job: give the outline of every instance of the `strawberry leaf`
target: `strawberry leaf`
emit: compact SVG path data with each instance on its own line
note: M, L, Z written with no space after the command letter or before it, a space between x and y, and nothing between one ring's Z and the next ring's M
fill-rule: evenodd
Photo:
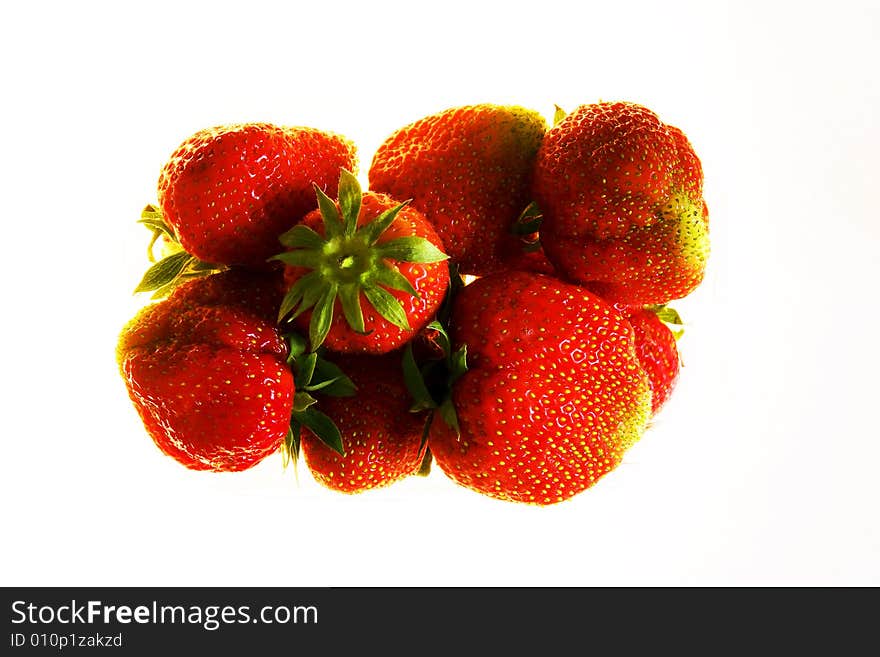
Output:
M165 286L174 281L181 273L195 258L186 252L178 252L167 257L154 264L147 270L142 279L134 291L135 294L142 292L156 290Z
M317 197L320 212L325 230L326 237L331 238L341 236L343 232L342 224L340 222L339 214L335 202L327 196L319 186L314 185Z
M450 361L450 369L449 382L450 386L456 382L468 369L467 364L467 345L463 345L461 348L451 354Z
M367 245L372 245L378 238L393 222L401 210L409 204L409 200L390 209L384 211L375 219L369 223L363 226L357 231L356 236L362 238Z
M413 287L409 280L398 271L387 267L381 267L374 272L373 281L379 283L389 288L405 292L413 296L419 296L417 292Z
M294 419L302 425L308 428L322 443L342 456L345 455L341 434L333 421L327 416L311 406L305 410L293 413Z
M330 329L333 316L333 310L337 294L337 286L334 284L330 284L323 293L317 302L313 311L309 327L309 333L311 349L313 352L322 344Z
M312 352L297 359L296 366L297 371L294 382L296 389L304 388L310 384L312 380L316 363L318 357L316 353Z
M313 405L317 403L317 400L308 393L297 391L294 396L293 413L300 413L304 412Z
M302 387L302 390L309 392L319 392L326 388L331 386L339 380L338 378L332 378L322 382L307 385Z
M302 301L298 308L291 314L291 319L294 319L309 309L316 305L329 288L329 285L320 278L317 283L305 286L304 288Z
M300 427L298 423L292 423L289 427L282 446L282 451L283 467L287 468L292 461L295 466L299 456L300 446Z
M513 234L521 236L530 235L537 232L542 224L543 216L538 206L535 202L531 202L523 211L518 218L512 225L511 230Z
M433 458L430 449L426 449L419 467L415 474L421 477L425 477L430 474ZM426 424L425 435L429 431L430 423ZM427 434L422 438L426 442L427 438Z
M171 240L176 242L177 240L175 233L167 224L161 211L149 203L142 211L140 220L138 222L143 224L155 232L163 233Z
M318 268L320 261L320 254L318 251L306 249L298 249L293 251L288 251L271 257L267 260L272 260L279 261L287 265L312 269Z
M347 284L340 287L338 293L344 316L347 322L355 332L362 334L366 334L366 332L362 310L360 303L360 286L356 284Z
M320 249L324 242L324 238L308 226L299 224L282 234L279 238L279 242L283 245L291 248Z
M287 292L283 300L279 309L278 318L279 322L295 308L302 300L307 290L315 286L320 285L322 279L319 272L310 272L295 282Z
M338 187L338 195L339 207L342 213L344 230L345 236L350 237L356 233L358 217L360 212L362 195L362 191L357 179L352 173L345 169L341 169Z
M555 108L553 120L553 126L558 125L567 115L566 111L562 109L559 105L554 105Z
M284 335L289 347L289 352L288 363L290 364L294 362L296 358L305 353L307 346L307 342L305 338L299 334L294 332L292 332Z
M663 306L658 309L655 312L660 320L665 323L680 326L684 325L682 318L676 310L667 306Z
M451 428L455 431L456 435L460 437L460 429L455 408L451 398L449 398L442 403L438 409L442 418L447 424Z
M437 405L428 389L421 371L416 363L413 353L411 343L408 343L405 348L402 363L404 382L414 402L410 409L411 412L417 412L428 409L435 408Z
M399 301L390 293L379 287L371 287L369 286L362 289L368 301L382 317L402 330L407 331L411 331L405 311Z
M451 343L448 335L443 325L439 321L435 320L427 324L426 328L437 332L438 336L437 341L444 355L448 358L451 353Z
M335 364L319 356L316 361L313 379L321 382L328 381L333 382L329 385L321 387L322 394L338 397L347 397L354 396L356 392L356 387L350 378L344 374L342 370Z
M420 263L436 263L449 258L427 239L413 236L399 238L377 245L377 250L380 256L403 262Z

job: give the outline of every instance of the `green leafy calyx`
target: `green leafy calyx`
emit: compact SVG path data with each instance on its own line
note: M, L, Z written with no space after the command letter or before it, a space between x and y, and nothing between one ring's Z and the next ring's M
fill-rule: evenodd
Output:
M317 352L306 352L304 338L296 333L285 334L291 352L288 360L294 374L295 395L289 430L283 446L284 464L292 461L295 465L299 452L302 427L306 427L326 445L343 456L344 448L341 433L331 418L317 409L320 400L315 395L326 395L340 397L350 397L355 395L356 389L351 379L343 373L339 367L327 360Z
M288 291L279 310L279 322L287 317L292 319L312 308L309 331L312 352L321 345L330 329L336 301L340 302L345 319L354 331L366 335L369 331L364 321L361 297L382 317L403 331L411 331L403 305L389 290L396 290L415 296L419 296L410 280L400 273L395 263L436 263L448 258L433 244L424 238L412 236L380 241L381 237L408 203L404 202L383 212L369 222L359 227L358 223L363 195L359 183L352 173L343 169L339 180L338 203L334 202L316 185L315 189L324 231L323 235L301 223L280 236L279 241L290 250L271 258L287 265L312 270L295 282Z
M202 261L184 251L173 230L166 223L160 209L152 205L147 205L142 212L139 222L152 231L152 237L147 250L148 258L151 263L133 293L153 292L152 299L164 298L178 285L190 279L219 272L224 267ZM154 256L154 247L161 237L163 241L163 249L167 254L157 261Z

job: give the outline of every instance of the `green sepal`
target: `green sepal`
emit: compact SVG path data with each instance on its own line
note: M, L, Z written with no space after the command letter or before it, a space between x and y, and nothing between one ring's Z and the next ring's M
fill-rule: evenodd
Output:
M338 185L338 203L342 214L344 233L345 236L350 237L354 235L357 229L357 223L361 205L362 193L361 188L355 176L349 171L343 168L340 172L340 177Z
M318 271L314 271L307 274L295 282L287 292L283 299L279 309L278 318L279 322L293 310L303 299L308 290L319 289L323 279ZM314 305L315 299L309 306Z
M320 254L317 250L304 249L292 250L268 258L269 261L275 260L291 266L313 269L317 268L320 264Z
M419 447L419 453L423 453L423 451L429 451L427 446L429 441L430 431L435 415L434 410L433 412L428 413L424 422Z
M298 422L292 421L288 428L282 447L282 451L283 467L285 468L292 462L295 468L300 454L301 436L301 427Z
M313 379L320 382L333 381L330 385L323 386L321 389L322 394L337 397L348 397L356 395L356 387L352 380L347 376L343 372L337 365L319 356L316 361Z
M187 267L195 258L184 250L164 258L153 265L146 271L142 279L134 291L135 294L142 292L157 290L172 283Z
M289 355L287 360L288 364L294 363L299 356L306 352L308 344L305 338L298 333L294 332L285 334L284 337L287 342L289 350Z
M294 396L293 413L300 413L304 412L318 401L316 399L306 392L297 391Z
M284 246L291 248L320 249L324 243L324 238L308 226L299 224L284 233L279 238L279 242Z
M317 184L313 185L316 193L319 209L327 238L337 237L343 234L343 227L340 221L339 213L335 202L327 196Z
M437 405L426 385L423 375L416 363L413 353L411 343L407 343L404 353L402 363L404 382L407 389L414 402L410 408L410 412L418 412L428 409L436 408Z
M448 426L454 430L457 436L460 436L460 429L456 411L453 403L451 397L445 400L439 407L438 410L442 418Z
M294 383L297 390L308 386L312 380L318 356L313 352L302 356L297 359L296 366L297 371L295 377Z
M655 313L660 320L669 328L676 340L681 338L685 331L684 322L679 313L674 309L664 304L657 305L649 305L644 308Z
M433 459L430 449L426 449L423 456L419 467L415 474L421 477L427 477L431 471L431 467Z
M175 233L164 220L164 216L161 210L151 204L147 204L142 211L140 220L137 221L143 224L152 230L161 232L174 241L177 241Z
M326 294L330 286L322 281L320 284L309 286L305 288L301 304L291 315L291 319L294 319L317 304L322 297Z
M414 236L407 236L394 239L376 246L378 253L383 257L403 262L428 264L447 260L448 256L441 251L427 239Z
M462 375L466 373L468 369L467 362L467 345L465 344L460 347L457 351L453 352L450 356L450 364L449 383L451 387Z
M521 236L531 235L539 231L543 218L542 213L536 202L532 201L522 212L518 218L511 226L511 232L516 235Z
M449 277L449 283L443 300L437 312L436 316L440 323L441 330L444 324L448 324L451 314L454 300L457 295L465 286L458 265L452 261L448 261Z
M303 386L302 390L309 392L320 392L336 383L336 382L340 380L337 376L337 378L333 378L316 383Z
M155 211L147 211L154 206L147 205L142 213L141 218L138 222L150 229L154 234L154 238L162 234L172 241L177 242L177 238L173 230L165 222L161 212Z
M426 326L427 329L431 329L438 332L440 339L439 341L444 357L449 357L451 353L451 341L442 323L436 320L434 320Z
M344 316L350 327L356 332L363 335L367 333L365 327L363 314L360 302L360 286L356 284L349 284L340 286L338 293Z
M375 243L379 236L393 223L400 211L410 203L410 201L406 201L383 212L372 221L358 229L356 236L364 240L366 244L371 245Z
M553 127L557 125L567 116L567 112L558 105L554 105Z
M327 416L316 409L312 405L304 411L293 413L293 419L303 426L307 427L322 443L342 456L345 456L341 433L332 420Z
M310 320L309 329L309 335L311 350L315 351L323 342L330 330L333 316L333 310L337 294L337 286L334 284L329 284L323 293L320 298L316 303ZM304 304L307 299L304 298Z
M399 301L392 295L382 288L373 286L374 287L364 287L363 291L368 301L382 317L402 330L407 331L411 331L405 311Z
M387 267L380 267L373 276L373 281L389 288L398 290L409 294L418 297L418 292L414 289L409 280L398 271Z
M659 319L665 323L680 326L684 325L684 322L678 312L674 309L668 306L663 305L650 309L657 315Z

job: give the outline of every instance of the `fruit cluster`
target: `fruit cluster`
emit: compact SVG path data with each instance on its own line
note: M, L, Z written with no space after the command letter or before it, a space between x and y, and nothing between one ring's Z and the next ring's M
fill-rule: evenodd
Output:
M428 472L432 462L457 483L498 499L542 505L560 502L588 488L617 465L669 397L680 371L674 326L682 322L667 303L691 293L702 281L710 247L701 163L684 134L638 103L603 102L556 114L550 127L539 113L519 107L484 104L450 109L421 119L396 131L377 150L369 168L369 192L360 188L354 144L342 136L317 130L256 123L216 127L195 133L175 151L159 175L158 204L146 206L141 220L153 233L150 265L136 291L152 293L153 299L124 327L117 345L117 359L131 399L151 437L162 451L195 470L241 471L281 449L286 463L302 456L318 483L351 494Z

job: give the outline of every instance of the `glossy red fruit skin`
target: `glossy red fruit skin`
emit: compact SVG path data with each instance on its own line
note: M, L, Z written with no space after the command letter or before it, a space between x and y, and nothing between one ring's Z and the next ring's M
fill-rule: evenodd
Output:
M530 201L530 176L537 150L546 128L546 122L537 112L519 107L482 104L450 109L421 119L396 131L377 150L369 171L370 188L401 199L412 199L412 204L428 217L447 246L450 259L459 265L462 274L483 275L502 269L508 256L504 243L515 220Z
M559 273L570 280L601 290L602 296L612 302L632 305L657 304L686 296L702 282L709 252L708 209L702 197L703 177L701 162L681 130L663 123L653 111L634 103L616 102L580 106L547 133L536 159L533 194L543 213L541 236L545 252Z
M238 471L250 468L280 447L288 429L295 385L286 363L287 347L267 315L278 295L280 276L231 271L193 280L178 287L167 299L144 308L123 330L117 346L117 358L130 397L150 436L162 451L192 470Z
M678 381L680 373L680 359L675 336L668 326L658 318L656 313L648 309L635 309L626 316L634 331L636 351L640 364L648 376L652 392L652 415L656 415L669 399Z
M332 324L323 344L331 351L342 353L382 354L398 349L414 338L433 317L444 298L449 285L449 266L444 260L436 263L419 263L397 262L397 269L412 285L418 296L392 289L387 291L402 303L411 331L404 331L380 316L361 294L360 299L366 333L360 335L347 323L339 299L335 303ZM378 238L377 245L402 237L416 236L426 239L443 251L444 244L432 226L418 210L407 205L387 230ZM384 211L397 206L399 202L384 194L366 191L362 198L358 227L368 223ZM311 270L305 268L285 265L284 278L288 288ZM320 212L316 210L305 217L302 223L323 236L325 232ZM307 335L312 313L309 309L294 320L300 331Z
M650 413L650 388L635 355L633 329L612 306L585 289L542 274L516 271L482 277L464 288L455 299L450 325L455 345L468 344L468 371L454 384L453 397L461 432L459 437L446 423L436 419L431 428L430 448L438 466L457 483L497 499L541 505L558 503L587 489L618 465L624 452L641 436Z
M316 481L328 488L345 493L357 493L386 486L415 473L421 464L423 452L420 448L425 416L409 412L410 398L402 378L401 354L396 352L380 356L340 356L333 360L352 380L357 388L356 397L321 397L320 410L333 419L342 434L345 457L325 445L306 428L302 432L301 447L305 460Z
M197 132L178 147L163 168L158 182L158 198L165 220L175 231L184 249L201 260L218 264L260 266L280 249L277 237L317 206L313 183L329 194L336 194L340 167L355 170L356 158L354 145L341 136L306 127L282 127L264 123L250 123L215 127Z

